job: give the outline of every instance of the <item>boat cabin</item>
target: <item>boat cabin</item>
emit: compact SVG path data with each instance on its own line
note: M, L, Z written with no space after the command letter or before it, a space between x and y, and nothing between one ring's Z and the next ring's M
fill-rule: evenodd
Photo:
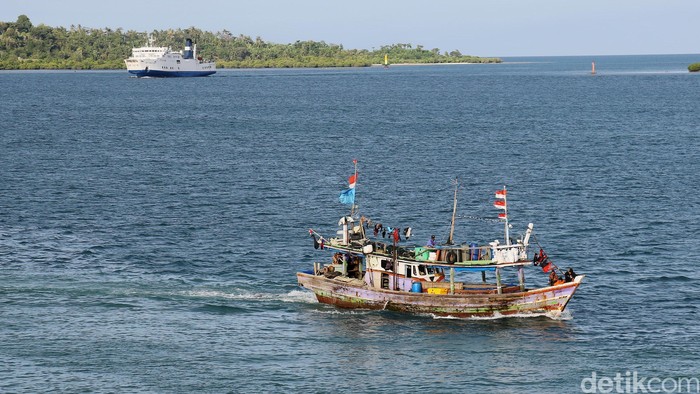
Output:
M374 254L366 255L366 269L363 280L369 287L382 288L392 290L397 290L410 291L414 282L439 282L444 280L445 276L443 268L437 267L430 265L399 260L395 261L387 256Z
M455 281L455 271L473 270L482 272L482 282L481 286L485 285L485 271L495 271L496 277L495 292L500 293L508 286L501 282L501 268L511 266L518 269L519 289L524 291L524 278L521 267L532 263L527 259L527 248L533 225L529 223L525 236L514 243L501 244L498 240L480 246L476 243L430 247L416 246L406 246L388 243L380 239L368 238L362 221L357 226L352 216L343 216L338 222L339 227L334 238L326 239L310 229L315 246L335 251L331 264L315 263L314 274L332 277L340 276L356 280L371 288L411 292L419 292L436 290L453 292L467 290L464 283ZM449 276L444 272L447 267L450 271Z

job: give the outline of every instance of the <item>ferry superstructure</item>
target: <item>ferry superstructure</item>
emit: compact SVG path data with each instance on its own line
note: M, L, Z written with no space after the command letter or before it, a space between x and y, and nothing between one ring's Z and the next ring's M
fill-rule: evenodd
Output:
M148 45L132 49L132 55L125 62L128 72L138 77L198 77L211 75L216 73L216 66L215 62L204 61L202 58L197 56L196 49L196 43L193 47L191 39L186 39L186 44L184 50L179 52L172 51L170 47L158 47L153 45L153 40L149 39Z

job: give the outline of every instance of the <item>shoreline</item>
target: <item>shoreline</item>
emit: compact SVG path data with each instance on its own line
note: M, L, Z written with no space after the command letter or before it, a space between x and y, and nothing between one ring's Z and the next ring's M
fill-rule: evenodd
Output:
M216 70L240 70L247 69L251 70L266 69L337 69L360 68L369 68L384 67L384 64L373 64L366 66L334 66L316 67L312 66L306 67L217 67ZM17 68L13 69L0 69L0 72L17 71L54 71L58 72L85 71L127 71L126 68L91 68L93 69L79 68L74 69L68 68L32 68L30 69ZM464 62L457 62L455 63L397 63L387 65L390 67L396 66L400 67L411 66L425 66L448 65L457 65L502 64L506 62L486 62L482 63Z
M422 66L445 65L470 65L491 64L501 64L505 62L477 62L479 63L471 62L445 62L443 63L390 63L387 67L398 66ZM384 64L373 64L369 67L384 67Z

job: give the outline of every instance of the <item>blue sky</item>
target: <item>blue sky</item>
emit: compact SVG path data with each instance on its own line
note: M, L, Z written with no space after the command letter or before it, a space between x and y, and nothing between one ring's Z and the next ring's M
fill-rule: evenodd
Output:
M437 0L425 1L411 0L393 1L371 0L338 1L328 0L210 0L206 1L156 0L133 2L106 0L3 0L0 9L0 21L15 21L19 14L26 14L33 23L68 27L79 24L88 27L147 31L194 26L209 31L228 30L235 35L242 34L278 43L289 43L298 40L313 40L341 44L346 48L375 48L392 43L409 43L430 49L439 48L443 51L459 50L464 54L484 56L602 55L700 53L697 30L700 25L700 0Z

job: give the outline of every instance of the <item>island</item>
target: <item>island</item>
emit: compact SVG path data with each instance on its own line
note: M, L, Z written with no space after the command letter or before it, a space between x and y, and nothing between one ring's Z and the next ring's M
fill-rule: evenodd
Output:
M197 28L157 30L148 33L129 30L106 28L87 28L80 25L66 27L52 27L41 24L34 26L27 15L20 15L15 22L0 22L0 69L9 70L48 69L125 69L124 60L130 55L132 48L144 45L150 36L160 46L179 47L188 37L197 43L199 57L215 60L218 68L365 67L382 64L387 58L391 64L467 63L500 63L502 59L464 55L458 50L442 52L439 48L427 49L420 45L400 44L385 45L377 49L345 49L341 44L330 44L323 41L297 41L293 43L281 44L268 42L259 37L253 38L243 35L236 35L226 30L215 32L204 31Z
M696 72L700 71L700 62L696 63L694 63L689 65L688 68L689 71L692 72Z

